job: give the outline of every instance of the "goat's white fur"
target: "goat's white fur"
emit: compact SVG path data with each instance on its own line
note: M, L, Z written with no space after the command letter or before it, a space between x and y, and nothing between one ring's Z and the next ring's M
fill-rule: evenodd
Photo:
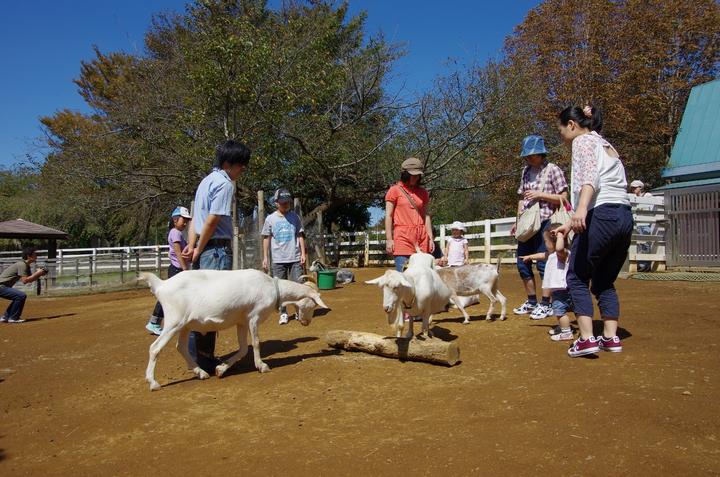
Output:
M272 278L257 270L220 271L212 270L190 270L163 281L152 273L140 273L138 278L147 280L151 289L163 307L165 317L162 332L150 347L146 378L152 390L160 389L160 384L155 380L154 373L158 354L174 336L178 335L177 349L185 359L189 368L201 379L206 379L210 376L191 358L188 348L189 333L195 331L203 333L216 331L236 326L239 348L235 354L215 368L215 374L220 377L248 352L247 336L249 331L252 342L255 366L261 373L271 370L261 359L258 325L277 310L278 305L293 305L297 308L298 318L302 325L307 326L312 319L312 310L317 306L328 308L322 301L318 292L311 287L287 280L278 280L279 299Z
M404 327L403 310L412 316L420 316L422 320L422 332L430 336L429 327L433 313L444 311L452 292L442 281L434 269L434 259L431 255L423 253L411 255L407 269L402 273L395 270L387 270L384 275L372 280L366 281L367 284L377 285L383 289L383 306L388 318L388 323L396 330L396 335L400 337ZM408 321L409 327L405 337L410 338L414 336L413 323L412 319Z
M498 289L500 258L496 267L486 264L472 264L459 267L447 267L436 270L440 277L452 292L451 302L459 308L463 314L464 318L463 324L470 324L470 318L464 307L479 302L479 295L482 294L488 297L490 304L486 316L486 320L491 320L494 309L494 304L499 301L501 305L501 311L500 320L506 320L506 298Z

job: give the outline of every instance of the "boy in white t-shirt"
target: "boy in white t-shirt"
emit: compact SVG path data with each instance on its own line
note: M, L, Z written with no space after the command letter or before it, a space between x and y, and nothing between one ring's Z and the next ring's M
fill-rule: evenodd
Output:
M306 256L304 236L304 229L300 217L291 209L293 201L291 193L286 189L281 188L274 193L274 200L277 210L266 218L261 233L263 237L263 259L262 266L265 271L271 269L273 277L290 280L298 282L304 271ZM280 311L279 324L283 325L288 323L289 317L286 309L283 305ZM273 261L270 266L270 257Z
M570 251L568 246L571 239L567 238L567 245L565 234L556 230L563 224L553 224L542 234L546 244L547 251L519 257L526 262L533 260L546 261L542 288L552 290L552 307L553 313L558 319L558 324L549 331L550 339L554 341L572 341L574 338L568 311L573 311L573 303L567 287L566 276L569 264Z
M451 224L451 230L452 236L447 239L445 254L447 265L454 267L461 266L467 264L469 259L468 240L462 235L466 230L466 228L462 222L456 221Z

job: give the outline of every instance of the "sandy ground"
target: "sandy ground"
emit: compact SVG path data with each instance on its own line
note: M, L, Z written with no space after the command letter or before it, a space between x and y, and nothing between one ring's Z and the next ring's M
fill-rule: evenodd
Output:
M203 473L207 475L629 475L720 475L720 320L717 300L720 284L625 281L619 282L624 317L621 322L625 351L620 354L605 353L593 359L568 359L565 344L553 343L546 337L551 318L537 322L510 314L508 321L484 322L486 301L469 309L474 322L464 327L459 311L436 315L434 330L439 339L458 340L463 361L453 368L328 349L323 338L327 329L345 329L389 334L378 289L360 282L322 294L332 311L305 328L296 322L280 327L274 318L261 326L262 354L273 371L261 375L247 357L222 379L196 380L173 347L163 350L156 374L164 389L151 393L144 379L148 347L154 339L142 328L155 300L147 289L78 297L34 298L25 307L26 324L0 326L0 409L0 475L158 475ZM500 284L512 307L522 301L520 281L513 269L504 269ZM219 353L227 353L237 348L233 330L220 333ZM357 270L360 280L380 276L382 269Z

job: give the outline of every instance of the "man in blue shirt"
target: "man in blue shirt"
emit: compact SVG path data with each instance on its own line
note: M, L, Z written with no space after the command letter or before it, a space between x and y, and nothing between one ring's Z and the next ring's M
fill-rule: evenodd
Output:
M249 164L251 152L247 146L239 142L228 140L217 147L213 171L200 182L195 195L194 218L190 229L188 244L183 254L190 257L195 269L228 270L232 269L232 201L235 190L235 181L243 172ZM214 354L215 348L216 332L211 332L204 334L192 332L189 339L189 352L201 368L212 374L218 362Z

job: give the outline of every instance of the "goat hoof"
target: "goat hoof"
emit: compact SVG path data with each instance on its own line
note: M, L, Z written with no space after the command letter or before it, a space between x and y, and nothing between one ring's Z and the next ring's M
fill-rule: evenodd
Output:
M466 325L470 324L470 320L465 320L461 323L464 325Z
M505 321L506 320L506 316L502 316L498 319L501 321Z
M492 320L492 316L486 316L485 319L486 321L490 321Z
M215 375L220 379L229 368L229 366L228 365L223 363L215 367Z
M150 385L150 390L153 391L159 390L161 389L161 385L157 382L151 382Z
M270 368L267 364L263 363L258 367L258 371L261 373L265 373L270 371L271 370Z
M204 380L209 378L209 374L205 371L198 367L193 370L200 380Z

